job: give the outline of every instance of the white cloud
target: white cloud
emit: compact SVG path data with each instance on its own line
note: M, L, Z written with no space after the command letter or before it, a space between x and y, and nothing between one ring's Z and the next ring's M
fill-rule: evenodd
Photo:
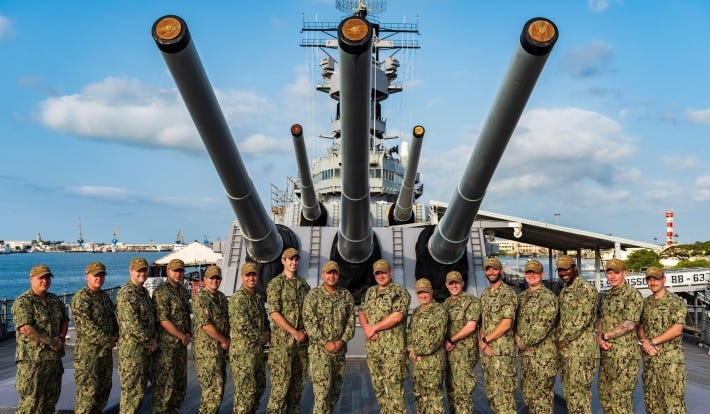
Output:
M688 109L687 112L689 117L692 122L699 124L710 125L710 108L707 109L697 110Z
M609 7L609 1L607 0L588 0L587 3L589 10L593 11L594 12L601 12L605 10Z
M9 38L11 30L11 21L6 17L2 15L0 15L0 41L4 40L8 38Z
M564 55L560 61L561 68L566 72L575 77L582 78L597 76L607 71L613 58L613 51L610 45L600 40L592 40L589 44L571 50Z
M220 204L224 201L209 197L186 197L182 194L177 196L150 194L144 194L137 191L119 187L111 186L87 186L72 186L64 188L64 192L85 198L105 202L114 203L118 201L129 204L146 203L153 205L169 206L173 208L181 207L186 208L208 209Z
M129 201L133 198L128 190L119 187L105 186L73 186L65 188L66 192L80 196L94 199L110 201Z
M691 193L694 200L700 202L710 201L710 175L697 177L694 183L694 187L695 187Z
M241 152L250 154L282 152L291 152L291 147L287 147L284 145L290 145L290 142L276 140L278 139L271 138L261 134L254 134L237 143Z
M690 155L682 157L678 156L665 156L661 157L661 160L665 166L671 169L680 170L689 170L698 168L699 162L696 156Z
M77 94L46 98L39 106L39 119L46 127L66 133L92 139L114 141L131 145L178 149L190 152L202 151L203 145L185 106L176 89L167 90L144 84L138 80L121 77L108 77L101 81L87 85ZM265 113L271 111L268 100L251 92L216 90L216 94L226 120L232 129L244 128L255 123Z

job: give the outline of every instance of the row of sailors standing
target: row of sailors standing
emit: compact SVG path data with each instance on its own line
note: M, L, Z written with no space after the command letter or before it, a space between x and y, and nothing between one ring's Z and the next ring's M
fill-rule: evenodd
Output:
M413 389L417 412L444 413L442 383L446 389L451 412L472 414L475 367L480 355L488 405L496 413L516 413L515 391L518 385L516 354L521 356L521 384L524 401L531 413L552 413L554 377L560 371L568 412L591 413L591 385L599 362L599 399L604 412L633 412L632 393L636 386L639 354L644 356L644 399L648 412L685 412L685 367L680 335L687 311L683 301L665 289L665 276L659 267L645 271L652 295L645 299L625 281L626 271L622 260L610 259L604 268L612 289L599 300L596 289L579 277L573 257L561 256L556 262L558 275L566 284L558 298L542 285L544 274L541 262L530 260L524 268L528 288L517 296L502 280L502 264L495 258L486 259L483 268L490 284L479 299L465 292L463 276L455 270L446 275L446 286L450 294L443 304L434 303L432 285L425 277L416 281L415 290L420 304L406 323L411 296L404 287L392 281L392 267L383 259L372 265L376 284L367 290L357 315L366 340L367 361L373 386L382 413L406 413L403 384L413 366ZM167 280L150 298L143 287L149 266L143 257L130 261L128 282L119 292L115 314L109 296L101 290L107 272L98 261L86 266L87 286L76 293L70 304L78 332L74 366L77 389L75 413L102 412L111 390L112 349L118 341L119 377L121 385L120 413L134 413L140 408L149 380L154 384L152 412L179 412L186 393L187 344L192 343L201 390L200 413L217 413L224 393L227 359L234 378L234 412L254 413L265 390L266 344L270 344L268 357L271 385L266 410L270 413L298 413L307 373L312 379L315 400L314 413L333 413L343 384L347 346L355 330L354 300L348 291L338 286L339 265L331 260L322 266L322 285L311 290L304 278L297 277L298 251L290 247L282 253L283 272L267 284L267 305L257 291L257 266L247 262L241 268L242 286L229 300L219 290L222 271L213 265L204 274L205 287L193 298L191 322L189 296L182 284L184 265L178 258L168 263ZM17 330L17 390L21 397L17 413L53 412L60 393L64 344L68 323L65 306L50 292L52 273L46 265L36 265L30 272L30 290L16 299L12 311Z

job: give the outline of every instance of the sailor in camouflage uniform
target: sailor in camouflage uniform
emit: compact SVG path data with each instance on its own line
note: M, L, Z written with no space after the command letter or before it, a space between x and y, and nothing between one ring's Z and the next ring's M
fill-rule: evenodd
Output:
M99 262L93 262L86 267L85 274L87 285L74 294L70 304L71 312L76 328L76 343L74 351L74 380L77 385L74 414L97 414L102 413L109 397L112 385L113 359L112 350L118 340L118 325L113 304L108 294L101 290L105 281L106 273L105 266Z
M381 259L373 263L373 271L377 285L369 287L366 292L359 310L358 318L365 337L365 344L367 355L367 361L372 383L382 414L400 414L406 412L404 393L404 382L408 376L406 341L406 327L405 322L411 298L407 290L392 280L392 270L387 260Z
M494 413L503 414L511 414L516 413L515 393L517 386L517 376L515 347L513 331L513 326L515 321L518 299L513 290L502 282L502 263L496 258L492 257L485 261L483 267L487 278L490 284L484 291L481 297L481 327L479 333L479 347L482 351L481 360L486 395L490 408Z
M309 374L312 382L315 402L313 412L319 414L332 413L339 398L343 383L346 361L347 343L351 340L354 334L355 322L353 297L348 290L337 286L340 271L338 263L334 261L328 261L323 265L321 273L323 284L309 291L305 298L303 308L303 316L305 328L309 338Z
M419 278L415 284L415 290L420 304L413 312L408 325L407 334L408 353L413 367L413 392L415 400L417 413L426 414L444 414L444 407L442 385L445 363L445 354L444 345L447 323L447 314L443 306L433 301L433 289L430 281L425 278Z
M117 301L117 318L119 326L118 355L118 371L121 388L120 407L120 413L127 414L138 412L144 397L148 383L151 379L152 355L158 348L154 307L147 291L143 286L147 278L148 272L148 262L143 258L138 257L131 260L129 268L130 281L119 290Z
M11 311L16 330L16 345L15 360L17 367L15 387L20 397L20 401L15 412L22 414L37 414L54 413L56 404L60 396L62 375L64 371L61 358L64 354L64 344L69 322L65 306L57 296L48 292L53 275L47 266L39 264L30 269L30 289L18 297L13 303Z
M166 270L167 275L166 282L157 288L153 294L153 302L155 307L158 324L158 349L154 356L154 371L152 410L154 414L178 413L185 397L187 382L187 346L192 341L190 311L190 297L183 283L184 273L184 262L179 259L172 259L168 264Z
M218 290L222 280L221 269L213 264L205 270L204 279L205 287L199 291L193 300L193 308L195 332L193 351L198 378L201 388L201 398L198 414L214 414L218 413L224 393L226 378L226 365L230 343L229 333L230 329L228 310L228 302L226 296Z
M295 248L286 248L282 254L283 272L269 282L267 288L267 301L269 314L275 326L272 331L271 346L269 351L268 360L270 375L271 389L266 411L271 414L298 413L300 409L300 403L301 393L306 382L308 359L308 339L303 322L302 313L302 308L305 297L310 288L305 279L297 276L296 272L300 258Z
M557 330L557 342L562 388L568 411L572 414L591 414L591 386L596 372L597 362L599 358L599 348L595 342L594 325L597 312L598 294L594 286L579 277L574 259L566 254L558 258L556 262L558 277L566 284L559 296L559 320Z
M605 264L606 276L612 288L603 295L600 311L601 316L597 324L597 333L596 340L601 350L601 356L598 380L598 392L601 405L605 413L633 413L633 399L632 394L637 384L638 380L640 354L636 329L640 319L643 307L643 300L641 294L625 281L626 272L623 261L616 259L611 259Z
M446 287L451 295L443 303L443 307L447 311L448 317L446 340L444 344L446 353L446 364L445 379L450 410L452 414L474 414L472 395L476 385L476 378L475 366L478 360L478 349L477 345L478 335L477 328L481 313L480 301L463 290L465 285L461 273L457 271L450 271L446 277Z
M661 268L651 267L645 271L647 284L653 294L645 299L638 334L644 352L642 378L644 393L644 400L647 412L651 414L682 414L686 413L685 399L686 387L686 375L685 360L682 344L682 334L687 312L687 306L679 297L665 288L666 277Z
M241 269L241 286L229 299L230 342L229 357L234 386L233 403L233 413L238 414L244 414L255 413L259 406L260 399L265 390L266 382L265 370L266 362L265 346L270 342L270 328L263 296L256 291L258 280L258 270L256 264L252 262L245 262Z
M528 288L519 295L519 303L516 320L516 337L515 341L521 356L521 378L523 398L531 414L553 414L554 383L557 370L557 351L555 337L555 330L558 313L558 306L557 297L546 287L542 283L544 276L542 264L536 260L529 260L524 267L524 275Z

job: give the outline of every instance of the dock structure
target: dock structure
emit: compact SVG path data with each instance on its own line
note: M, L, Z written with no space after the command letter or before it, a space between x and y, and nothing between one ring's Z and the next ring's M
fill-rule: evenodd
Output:
M362 358L353 358L347 360L344 384L342 393L334 412L359 414L378 413L379 409L370 380L366 360ZM707 353L707 348L701 348L687 339L683 344L686 357L687 383L687 413L698 414L707 412L707 400L710 393L710 357ZM15 339L0 340L0 414L12 414L19 398L14 387L16 369L14 363ZM76 388L73 379L73 346L68 346L66 355L63 359L65 371L63 378L63 387L56 413L73 413ZM197 412L200 398L200 390L193 359L189 358L187 395L180 412L185 414ZM113 387L105 413L119 413L120 386L118 380L116 354L114 351L114 372ZM482 376L477 366L478 384L473 396L476 413L492 413L486 401ZM228 372L228 381L219 413L232 413L233 384L231 380L231 372ZM301 401L301 413L313 412L313 390L309 379ZM555 388L554 413L568 413L562 396L561 385L558 377ZM635 409L635 413L645 413L641 377L633 394ZM416 412L413 398L411 376L404 384L408 414ZM152 390L148 391L139 413L151 413ZM595 382L592 387L593 397L593 413L601 413ZM267 382L267 388L257 413L264 414L270 386ZM519 388L517 394L518 413L528 413L522 399Z

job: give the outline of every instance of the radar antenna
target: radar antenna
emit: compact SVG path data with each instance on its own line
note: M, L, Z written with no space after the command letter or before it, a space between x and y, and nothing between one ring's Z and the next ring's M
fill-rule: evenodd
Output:
M351 13L364 17L369 13L376 14L385 11L387 7L386 0L336 0L336 8L342 12Z
M82 229L81 220L79 216L78 221L78 237L77 241L79 246L83 246L84 241L82 233Z

